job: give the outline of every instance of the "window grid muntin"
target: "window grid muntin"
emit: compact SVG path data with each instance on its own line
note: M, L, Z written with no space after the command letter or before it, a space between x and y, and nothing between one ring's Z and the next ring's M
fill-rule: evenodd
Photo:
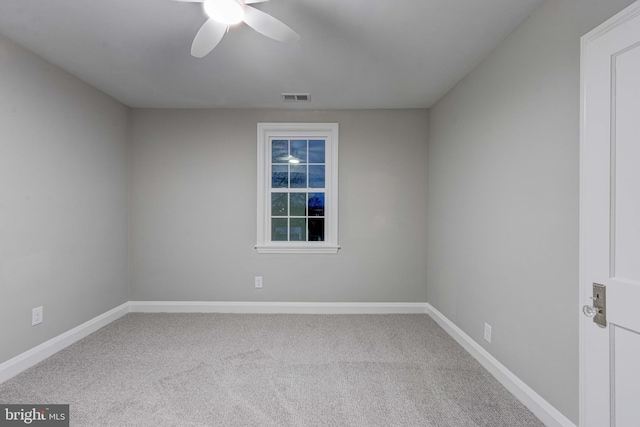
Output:
M325 242L328 234L328 223L326 215L328 210L327 203L328 199L326 195L327 187L327 137L303 137L269 137L268 150L270 155L269 170L269 188L270 202L268 206L268 220L269 234L272 242ZM293 141L302 141L306 141L306 158L304 162L294 163L288 162L275 162L273 155L273 145L274 141L282 142L286 140L288 156L293 156ZM291 194L301 194L306 193L305 216L291 215ZM291 173L292 166L301 166L306 166L306 187L291 187ZM287 215L274 216L272 211L273 201L273 194L288 194L287 201ZM309 194L323 193L323 205L324 215L309 215ZM287 187L273 187L273 166L287 166ZM291 219L305 219L305 240L291 240ZM310 187L310 166L324 166L323 179L324 187ZM287 219L287 240L280 240L274 239L273 227L274 219ZM311 156L310 149L311 141L323 142L323 148L324 162L311 162ZM309 219L323 221L321 240L309 240L310 234L310 224Z

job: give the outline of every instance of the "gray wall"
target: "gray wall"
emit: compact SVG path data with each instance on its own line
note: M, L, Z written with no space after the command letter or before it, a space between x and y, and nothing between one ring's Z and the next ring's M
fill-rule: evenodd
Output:
M131 225L130 243L132 300L149 300L367 302L426 302L426 216L427 110L308 111L260 110L135 110L132 117L132 169L130 213ZM342 248L337 255L315 255L257 254L254 248L256 241L256 154L257 122L336 122L340 123L339 176L339 242ZM253 281L255 275L264 276L264 289L255 290Z
M127 265L127 183L128 109L122 105L4 38L0 36L0 363L84 322L128 300ZM31 308L44 305L44 324L31 327Z
M430 110L428 250L428 301L485 348L526 383L575 423L578 418L578 178L579 132L579 37L632 2L628 0L551 0L536 11L483 62ZM484 321L493 326L493 344L483 341Z

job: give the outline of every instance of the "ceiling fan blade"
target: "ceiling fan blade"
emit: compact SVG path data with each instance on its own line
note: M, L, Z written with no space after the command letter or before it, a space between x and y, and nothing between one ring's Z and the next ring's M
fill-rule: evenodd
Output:
M244 3L247 4L251 4L265 2L270 0L244 0Z
M214 49L221 40L227 29L227 25L218 22L212 19L208 19L199 30L194 39L191 49L191 53L193 57L201 58L205 56Z
M287 42L294 42L300 39L300 36L292 29L277 19L261 11L250 6L245 6L244 11L245 13L244 22L258 32L268 37L278 41Z

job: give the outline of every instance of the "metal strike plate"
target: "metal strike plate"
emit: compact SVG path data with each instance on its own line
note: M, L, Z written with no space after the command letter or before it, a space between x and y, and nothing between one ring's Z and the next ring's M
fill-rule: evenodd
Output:
M593 283L593 306L596 311L596 315L593 317L593 322L603 328L607 326L606 315L606 288L604 285Z

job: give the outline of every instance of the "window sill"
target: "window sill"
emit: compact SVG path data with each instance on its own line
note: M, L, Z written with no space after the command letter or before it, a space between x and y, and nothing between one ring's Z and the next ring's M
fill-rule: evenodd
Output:
M278 254L276 253L285 254L336 254L340 248L339 246L254 246L258 253L269 254Z

